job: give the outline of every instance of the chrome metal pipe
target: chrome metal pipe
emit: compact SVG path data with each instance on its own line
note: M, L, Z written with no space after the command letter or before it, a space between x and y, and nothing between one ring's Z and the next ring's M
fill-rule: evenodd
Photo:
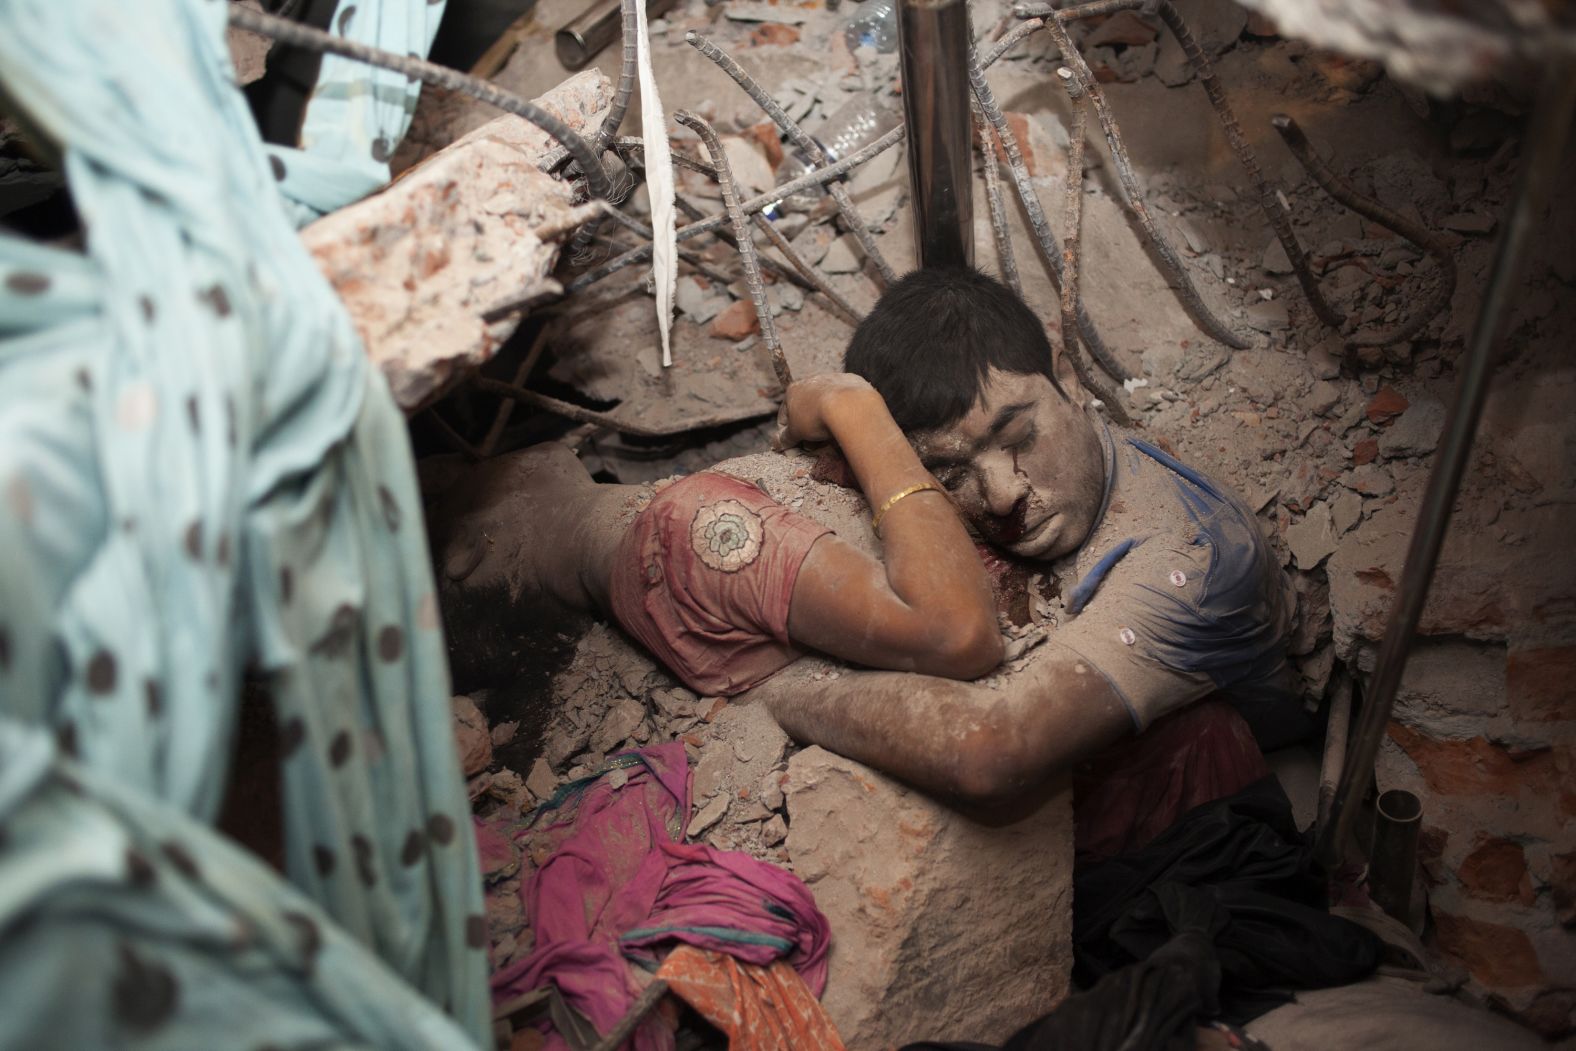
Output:
M1419 511L1396 596L1389 613L1371 688L1367 692L1357 731L1331 806L1330 820L1320 830L1315 856L1328 871L1341 863L1355 811L1372 778L1378 750L1384 738L1409 649L1418 624L1488 390L1494 357L1501 341L1522 268L1525 244L1535 231L1560 178L1561 155L1576 108L1576 69L1566 65L1549 68L1525 136L1515 196L1497 245L1480 309L1465 351L1458 360L1460 379Z
M1402 790L1389 790L1380 795L1377 802L1368 880L1371 897L1384 911L1397 920L1410 926L1411 898L1416 869L1416 854L1421 822L1421 802L1415 794Z
M620 0L603 0L591 6L555 33L555 53L566 70L577 71L584 67L601 51L622 35L622 14ZM648 19L659 17L673 8L677 0L648 0L647 9Z
M900 61L917 253L920 266L972 265L974 257L973 234L971 124L968 60L971 31L966 0L900 0L898 11Z

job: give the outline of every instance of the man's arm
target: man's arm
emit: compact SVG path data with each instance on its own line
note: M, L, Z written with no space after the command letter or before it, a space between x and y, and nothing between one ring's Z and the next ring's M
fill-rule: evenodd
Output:
M780 725L798 741L817 744L939 796L991 804L1003 803L1066 771L1132 731L1132 719L1124 703L1098 671L1051 640L1048 651L1021 672L1004 677L998 688L906 673L848 671L833 679L814 680L811 662L800 662L750 692L749 699L766 703Z

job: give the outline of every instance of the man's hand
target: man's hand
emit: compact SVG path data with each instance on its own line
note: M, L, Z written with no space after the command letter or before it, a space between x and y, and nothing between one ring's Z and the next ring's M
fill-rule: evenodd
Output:
M840 408L862 401L867 404L873 399L879 401L880 396L864 378L851 373L823 373L790 384L778 415L778 429L773 438L773 448L781 450L806 442L824 442L835 438L834 429L829 420Z

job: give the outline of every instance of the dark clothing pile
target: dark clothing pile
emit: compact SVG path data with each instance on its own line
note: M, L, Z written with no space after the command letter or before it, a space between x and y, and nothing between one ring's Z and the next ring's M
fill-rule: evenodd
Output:
M1075 982L1083 989L1002 1044L1003 1051L1192 1049L1198 1022L1215 1016L1240 1025L1293 998L1291 991L1350 983L1371 974L1379 959L1379 940L1363 927L1327 914L1324 882L1313 864L1310 846L1295 829L1289 802L1275 778L1266 776L1237 793L1193 809L1146 846L1111 859L1080 867L1075 874L1074 915ZM903 1051L985 1051L986 1045L924 1043Z

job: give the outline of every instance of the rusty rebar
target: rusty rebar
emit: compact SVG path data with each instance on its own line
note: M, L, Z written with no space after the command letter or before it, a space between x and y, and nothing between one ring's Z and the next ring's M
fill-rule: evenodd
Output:
M492 456L502 438L516 403L514 398L504 398L500 401L493 420L477 449L479 458L484 459ZM540 328L527 353L515 371L512 383L515 387L523 386L546 347L548 334L554 326L550 320Z
M1064 61L1079 84L1083 97L1092 104L1107 141L1120 185L1126 197L1126 203L1186 310L1207 334L1233 349L1246 349L1252 342L1237 334L1214 314L1204 302L1192 280L1185 265L1159 230L1147 207L1144 197L1112 112L1094 75L1059 19L1052 19L1045 26L1061 53Z
M758 211L749 214L758 228L787 260L793 271L785 272L783 267L773 262L769 256L757 254L762 265L782 274L796 285L807 290L820 292L856 327L862 317L792 246L771 221ZM715 167L705 162L676 151L673 155L675 163L714 179L718 176ZM686 202L680 208L693 218L698 218L698 210ZM722 231L716 231L717 235L737 247L736 239Z
M612 183L591 145L554 115L526 99L483 80L412 56L403 56L330 34L315 28L232 3L227 13L230 24L290 46L333 54L390 70L446 90L461 92L531 122L562 144L585 174L589 196L605 199L612 196Z
M896 145L903 138L904 130L901 126L891 130L873 143L831 165L815 169L798 178L741 203L740 209L747 215L753 214L788 197L836 178ZM653 246L646 244L631 249L620 256L576 278L565 289L565 295L574 293L618 271L649 258ZM681 241L710 232L725 224L730 218L724 214L717 214L680 228L675 233L676 240ZM532 298L507 301L487 310L482 320L492 323L530 305L539 305L539 300Z
M1019 145L995 99L971 44L969 80L982 113L993 128L1006 153L1014 187L1027 215L1041 253L1051 268L1053 282L1059 290L1062 285L1062 268L1061 251L1033 187ZM1120 381L1129 378L1129 374L1108 350L1079 298L1075 305L1077 327L1090 354L1112 377Z
M790 268L766 256L758 254L757 258L763 268L806 291L812 291L814 286ZM679 195L675 195L675 207L692 221L703 218L704 214L690 202ZM718 240L737 250L737 242L731 231L719 228L711 232ZM679 258L685 258L691 254L679 249ZM721 283L730 285L735 278L728 278ZM710 268L700 268L704 274Z
M803 279L811 283L815 290L822 294L849 323L856 327L862 319L858 311L821 276L819 272L798 253L787 239L763 214L755 213L752 217L759 228Z
M1114 420L1125 426L1132 426L1131 418L1114 393L1100 382L1079 351L1076 315L1080 266L1079 248L1081 235L1084 154L1087 131L1087 94L1070 69L1062 68L1056 72L1072 103L1073 122L1069 132L1068 167L1064 195L1063 279L1060 291L1063 351L1086 389L1101 400Z
M815 165L826 165L827 158L823 150L750 75L730 56L709 40L690 30L685 37L687 42L729 75ZM841 182L828 182L827 188L845 222L886 284L894 280L896 275L881 253L872 233L861 217Z
M990 67L1020 41L1026 38L1043 26L1043 20L1039 18L1031 18L1022 22L1003 36L984 57L981 63L982 69Z
M1051 17L1062 25L1088 17L1154 6L1154 11L1169 29L1191 64L1226 134L1227 139L1258 195L1262 210L1283 247L1304 294L1318 319L1331 328L1341 328L1343 318L1324 298L1291 227L1288 213L1263 175L1254 152L1246 139L1207 56L1194 39L1189 28L1169 0L1102 0L1096 3L1055 12L1047 3L1019 3L1013 9L1021 17Z
M770 356L774 372L786 391L792 381L791 372L781 349L761 275L749 222L740 208L736 185L731 172L731 168L716 132L703 118L687 111L678 111L674 117L675 121L699 134L711 156L724 206L731 219L748 290L757 315L762 340Z
M619 418L609 413L591 409L495 379L479 376L470 381L476 390L514 399L554 415L577 422L590 424L640 438L667 438L690 431L733 424L767 416L776 410L751 410L725 409L708 415L688 418L672 428L658 428Z
M1440 282L1434 292L1413 314L1408 320L1389 332L1366 335L1350 334L1345 341L1347 349L1382 346L1409 339L1434 319L1449 303L1456 286L1457 272L1451 249L1440 237L1420 225L1360 194L1347 182L1335 174L1316 154L1308 140L1293 118L1281 113L1272 117L1271 123L1308 174L1335 200L1349 209L1393 231L1425 251L1440 269Z
M974 107L975 124L980 142L987 201L993 236L1003 281L1022 299L1023 292L1020 277L1011 243L1011 232L1002 191L994 137L990 126L979 109L976 99Z

